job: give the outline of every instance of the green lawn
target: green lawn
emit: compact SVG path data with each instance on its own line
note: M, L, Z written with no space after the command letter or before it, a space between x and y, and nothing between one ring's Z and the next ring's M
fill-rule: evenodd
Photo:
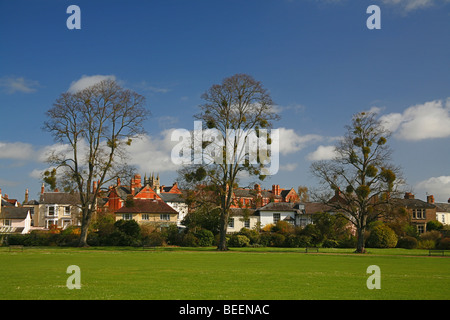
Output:
M428 251L396 249L372 250L367 255L357 255L346 249L321 249L321 253L303 253L304 249L263 248L232 250L225 252L218 252L211 248L194 249L178 248L160 248L144 251L139 248L26 248L22 251L9 252L7 248L0 248L0 299L116 299L209 300L264 300L331 299L450 299L450 257L427 257ZM81 289L68 290L65 282L69 276L66 272L68 265L78 265L81 271ZM366 271L369 265L378 265L381 270L381 289L369 290L365 284L369 275Z

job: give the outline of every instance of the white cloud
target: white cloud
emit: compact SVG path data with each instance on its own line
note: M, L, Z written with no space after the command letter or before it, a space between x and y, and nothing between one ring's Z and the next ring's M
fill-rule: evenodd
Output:
M33 148L31 144L20 142L0 142L0 159L26 160L32 158L33 154Z
M416 141L425 139L450 137L450 98L447 101L437 100L409 107L402 113L392 113L381 117L380 119L386 128L393 132L396 137L400 139Z
M404 10L407 12L432 6L438 2L440 1L430 0L382 0L383 4L399 6Z
M96 84L102 81L107 80L116 80L116 77L113 75L93 75L91 76L83 75L80 79L73 82L71 84L68 90L69 92L74 93Z
M432 177L426 180L419 182L415 187L419 192L419 194L429 194L434 195L436 202L446 202L450 197L450 176L440 176L438 177Z
M26 79L22 77L14 77L10 76L12 77L4 77L0 78L0 87L3 87L5 92L9 94L12 94L17 92L24 93L32 93L37 91L36 87L40 86L38 81L30 80Z
M301 150L311 143L317 142L322 140L323 138L322 136L313 134L302 135L298 135L293 129L279 128L280 139L279 144L279 150L280 154L285 155L297 152Z
M335 146L325 146L321 145L313 152L309 153L306 157L306 159L312 161L329 160L333 159L336 157Z
M286 171L290 172L295 170L297 168L298 164L296 163L286 163L288 164L280 165L280 171Z
M134 139L131 146L127 147L130 159L128 162L130 165L134 165L138 168L140 172L164 172L177 170L178 166L173 163L171 159L171 155L172 149L178 142L171 141L171 134L174 129L169 129L161 132L159 136L155 137L147 135L142 136L138 139Z

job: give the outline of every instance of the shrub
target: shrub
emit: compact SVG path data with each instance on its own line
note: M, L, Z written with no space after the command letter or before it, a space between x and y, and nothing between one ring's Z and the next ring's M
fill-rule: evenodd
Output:
M283 247L285 242L285 236L281 234L275 233L273 233L271 237L271 239L270 246L277 247Z
M334 248L338 247L339 244L338 241L331 239L327 239L323 242L322 247L327 248Z
M398 240L396 235L394 231L390 228L383 224L381 224L376 226L372 229L368 238L367 239L367 247L378 248L392 248L396 246Z
M245 236L250 239L250 244L258 244L260 241L260 235L258 231L246 228L243 228L237 233Z
M166 244L165 238L163 234L161 232L155 231L153 232L148 234L142 239L142 243L143 245L154 246L162 246Z
M438 248L436 249L446 250L450 250L450 238L446 237L448 238L444 238L440 240L436 247Z
M426 229L427 231L440 230L442 229L444 225L440 222L436 220L432 220L432 221L427 222Z
M418 248L421 249L434 249L436 245L436 242L433 240L419 240L418 243Z
M398 240L397 247L400 248L410 249L414 249L418 246L418 242L416 238L409 236L404 236L406 237L402 237Z
M183 234L181 238L181 242L180 245L186 247L197 247L198 245L198 240L193 233L189 232L184 234Z
M195 233L195 237L196 237L198 241L198 245L204 247L211 246L213 243L214 239L214 235L211 231L206 229L203 229Z
M357 244L357 239L355 236L351 235L350 236L340 239L338 243L338 247L341 248L356 248Z
M419 238L421 240L431 240L436 242L441 238L441 234L439 231L433 230L432 231L428 231L420 235Z
M238 234L233 234L230 238L228 242L228 245L231 247L242 247L249 246L250 242L249 238L246 236Z

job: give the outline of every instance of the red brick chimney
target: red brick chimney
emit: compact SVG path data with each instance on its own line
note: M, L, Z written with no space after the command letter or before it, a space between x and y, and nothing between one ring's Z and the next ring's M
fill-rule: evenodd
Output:
M44 182L41 187L41 193L42 195L45 191L45 189Z
M410 192L406 192L404 198L405 199L413 199L416 197Z
M272 193L277 196L280 195L280 191L281 193L279 185L272 185Z
M429 195L428 197L427 195L427 203L432 204L434 204L435 200L434 201L434 197L433 195Z

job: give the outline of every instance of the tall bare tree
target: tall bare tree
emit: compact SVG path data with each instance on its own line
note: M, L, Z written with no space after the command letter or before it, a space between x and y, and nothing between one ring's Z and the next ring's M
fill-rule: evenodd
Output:
M392 151L387 144L387 140L390 135L377 118L377 114L370 112L362 112L353 116L351 125L346 126L347 131L345 137L335 146L336 156L331 160L314 162L311 166L311 170L325 189L333 191L330 193L325 191L316 195L321 201L327 204L336 211L342 213L356 227L357 235L357 252L361 253L365 252L365 244L364 234L369 223L377 219L381 215L386 214L391 198L396 192L401 181L400 176L400 169L390 163Z
M112 80L105 80L99 83L75 93L68 92L64 93L57 99L52 108L47 111L47 120L44 124L44 129L52 134L56 142L63 144L63 150L53 152L48 158L48 162L58 171L58 175L65 190L77 193L79 197L82 221L79 245L86 246L88 231L92 216L97 207L97 200L103 186L124 173L127 168L125 146L130 144L134 138L144 133L143 124L149 113L145 106L145 98L133 91L124 89Z
M278 115L273 112L273 102L268 91L263 87L261 83L250 76L245 74L236 74L223 80L222 83L211 86L201 97L206 102L200 106L201 112L193 117L202 121L203 130L211 129L216 133L214 138L198 143L203 153L203 162L191 165L191 173L184 173L184 177L191 183L208 184L208 190L216 195L217 203L221 213L220 218L220 238L217 250L227 250L226 235L230 209L233 199L233 193L239 178L239 173L245 171L250 175L262 179L268 173L263 170L271 158L269 147L271 143L270 138L266 130L272 126L272 121L280 119ZM256 152L255 146L252 142L255 137L266 141L267 145Z

